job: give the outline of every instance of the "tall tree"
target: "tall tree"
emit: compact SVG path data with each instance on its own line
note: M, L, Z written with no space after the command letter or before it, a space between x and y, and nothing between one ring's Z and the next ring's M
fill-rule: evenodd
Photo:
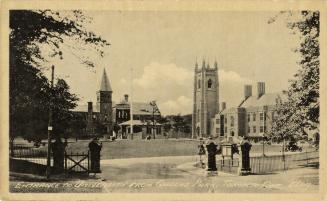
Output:
M54 118L54 123L58 123L63 121L62 117L67 118L68 112L74 105L77 97L69 92L69 86L62 80L58 80L58 83L54 90L51 89L49 81L42 72L43 69L50 67L49 60L53 58L58 58L63 59L63 48L67 49L80 60L80 62L89 67L93 68L95 65L91 58L82 54L77 52L85 51L89 52L90 50L102 57L104 54L104 48L110 44L108 42L85 28L85 23L91 22L91 19L87 17L80 11L63 11L59 12L50 10L10 10L10 58L9 62L10 74L10 138L12 143L16 136L34 136L46 131L46 127L48 119L47 115L52 95L56 105ZM58 125L58 132L61 128Z
M319 36L320 30L319 11L301 11L299 16L296 21L291 20L298 13L290 12L282 12L282 14L287 15L288 22L287 24L289 28L300 35L300 44L296 51L300 53L301 58L298 64L300 68L294 76L294 78L290 83L289 89L285 93L288 99L282 103L279 101L277 105L277 116L274 122L271 134L276 137L290 138L292 137L297 139L307 135L307 131L319 133L319 112L320 108L319 103L319 69L320 65L319 60L320 51L319 46ZM278 17L274 17L268 22L270 23L274 22Z

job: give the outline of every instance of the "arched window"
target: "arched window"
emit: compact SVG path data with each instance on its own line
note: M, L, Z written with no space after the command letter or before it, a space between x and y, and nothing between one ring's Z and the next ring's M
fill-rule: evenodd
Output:
M210 78L208 81L208 88L211 88L212 86L212 80Z
M201 80L199 78L198 83L198 87L200 90L201 86Z

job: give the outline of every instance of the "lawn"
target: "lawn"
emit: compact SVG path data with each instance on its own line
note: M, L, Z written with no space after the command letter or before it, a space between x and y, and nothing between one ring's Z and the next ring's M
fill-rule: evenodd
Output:
M103 147L101 153L102 159L130 158L139 157L145 157L168 156L174 156L193 155L197 154L197 148L198 142L189 140L181 140L159 139L147 141L143 140L123 140L111 142L111 141L102 142ZM87 151L89 141L80 141L76 143L70 143L66 150L69 152L71 151L75 153L79 151L79 153Z
M155 140L146 141L144 140L121 140L112 142L108 141L102 143L103 145L101 153L103 159L129 158L149 157L166 156L180 156L197 155L197 149L198 141L181 139L157 139ZM88 143L91 141L77 141L79 142L69 143L66 151L77 153L87 152L88 148ZM265 145L265 152L281 152L281 145ZM254 153L262 153L262 145L253 145L251 152Z

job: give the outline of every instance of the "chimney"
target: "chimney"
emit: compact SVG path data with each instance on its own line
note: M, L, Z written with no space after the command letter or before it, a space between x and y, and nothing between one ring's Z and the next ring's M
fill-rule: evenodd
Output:
M128 102L128 94L125 94L124 97L125 102Z
M93 103L92 102L88 102L88 111L89 115L91 113L93 113Z
M221 111L225 110L226 108L226 102L222 102L221 105Z
M245 85L244 88L244 99L245 101L248 97L252 96L252 85Z
M265 82L258 82L257 85L258 95L257 93L259 99L261 96L265 94Z

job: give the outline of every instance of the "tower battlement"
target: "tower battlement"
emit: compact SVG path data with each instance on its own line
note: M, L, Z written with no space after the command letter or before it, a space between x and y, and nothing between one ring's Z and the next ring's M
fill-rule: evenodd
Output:
M211 118L214 118L215 114L219 112L219 88L218 69L218 65L215 61L212 69L209 64L203 60L202 62L202 66L200 69L196 61L194 73L194 80L193 103L192 128L192 135L195 139L195 137L206 137L210 135Z

